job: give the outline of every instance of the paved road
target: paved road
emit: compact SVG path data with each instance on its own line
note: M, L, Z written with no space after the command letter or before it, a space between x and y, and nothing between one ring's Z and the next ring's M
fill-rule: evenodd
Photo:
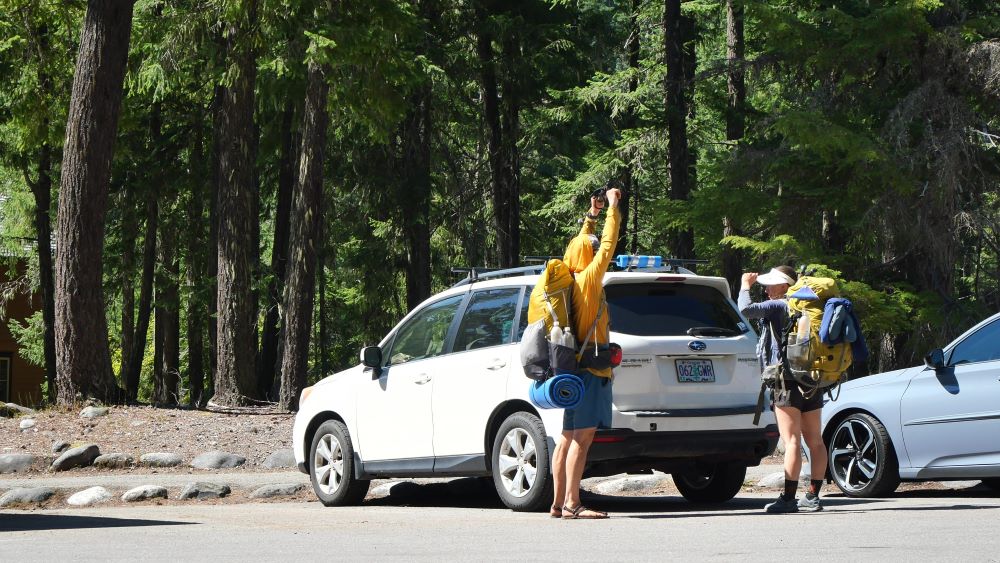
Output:
M676 496L627 498L589 496L584 501L611 511L614 518L604 522L559 521L542 514L513 513L499 506L489 494L442 495L438 485L415 486L360 507L324 508L318 502L222 505L201 504L34 511L0 510L0 561L105 560L192 561L286 561L313 558L359 560L542 560L558 562L593 561L771 561L790 558L809 561L871 560L1000 561L1000 497L977 489L956 492L910 491L887 500L857 500L834 496L826 497L827 510L820 514L764 515L760 510L772 495L743 495L719 508L694 507Z

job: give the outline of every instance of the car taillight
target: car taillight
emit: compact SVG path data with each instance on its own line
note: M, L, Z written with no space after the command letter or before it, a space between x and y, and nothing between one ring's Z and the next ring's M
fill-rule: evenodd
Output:
M625 441L625 436L596 436L593 440L594 443L613 443Z
M311 393L314 387L307 387L302 390L299 401L300 406L305 403L307 399Z

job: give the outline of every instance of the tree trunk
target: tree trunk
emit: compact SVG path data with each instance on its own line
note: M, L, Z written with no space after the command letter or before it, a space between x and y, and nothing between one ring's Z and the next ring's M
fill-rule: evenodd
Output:
M198 408L201 404L204 392L204 343L205 305L198 290L204 279L203 230L204 195L202 175L204 164L203 137L200 127L201 117L196 115L195 120L197 130L192 158L192 187L187 207L187 246L186 281L190 292L194 294L188 301L186 320L187 327L189 408Z
M126 395L128 399L128 369L133 346L135 326L135 290L134 286L135 266L135 254L134 245L130 242L138 240L138 227L135 206L131 203L129 191L122 188L122 239L125 243L122 250L121 273L122 306L121 317L121 353L119 375L121 384L126 390Z
M299 395L305 386L314 295L317 239L321 230L322 216L323 158L326 144L327 114L326 107L329 87L326 81L326 69L312 60L309 64L307 92L303 112L302 138L299 169L296 179L291 220L291 233L284 300L284 307L282 381L279 403L281 408L291 411L297 410Z
M681 13L681 0L666 0L664 5L663 22L665 33L665 60L667 68L665 81L666 93L666 116L668 135L668 154L670 185L670 199L684 201L688 199L691 191L690 172L690 158L686 127L688 110L684 76L685 72L685 36ZM677 258L694 258L694 243L692 229L675 229L670 233L671 249Z
M258 376L259 394L263 397L269 396L274 385L276 370L280 369L280 360L278 356L278 342L280 335L279 322L279 312L282 296L287 258L292 187L294 183L294 167L295 151L293 143L292 124L294 108L291 102L287 102L282 117L280 134L281 142L281 152L279 159L278 185L273 244L270 270L271 278L265 298L266 313L263 327Z
M206 398L214 396L216 376L218 372L217 322L218 304L218 262L219 220L218 205L221 192L221 156L223 144L222 115L226 89L221 85L215 87L212 109L213 113L213 136L212 159L210 166L209 221L208 262L207 268L209 284L208 324L209 360L210 367Z
M55 403L58 387L57 376L55 332L55 308L53 263L51 237L51 223L50 216L52 183L51 179L52 165L52 151L47 139L40 148L38 158L38 180L31 185L35 204L34 218L39 266L39 273L42 301L44 353L47 388L46 400L50 403ZM49 120L46 116L43 120L43 130L47 133L49 126Z
M179 335L180 323L178 305L179 292L177 279L179 274L175 246L174 229L164 227L160 232L159 259L161 273L157 289L156 306L156 323L155 327L157 349L154 388L154 403L161 406L175 406L179 404Z
M742 0L726 0L727 16L727 86L728 94L726 118L727 139L734 144L743 138L745 131L745 83L743 66L744 62L744 22ZM743 267L743 253L725 245L721 251L721 259L723 275L728 281L732 298L737 299ZM731 217L725 216L723 220L723 237L740 234L739 228Z
M622 200L619 204L622 214L619 236L615 254L628 254L630 242L632 254L637 254L638 209L639 199L638 185L631 164L626 165L620 176L621 186L623 190ZM625 46L629 68L633 73L629 80L628 87L629 94L636 92L639 84L638 80L640 49L640 37L641 31L638 20L640 7L639 0L631 0L630 15L629 35ZM636 127L637 119L634 110L629 110L623 118L622 123L622 130L629 130ZM628 236L630 215L633 221L632 237L630 241Z
M104 227L114 141L117 129L130 36L133 2L129 0L90 0L83 23L67 121L58 208L55 305L56 359L58 383L58 402L66 406L76 401L78 393L109 403L121 403L126 396L116 383L111 366L102 284Z
M231 29L232 46L229 51L238 70L232 85L225 91L221 124L220 185L218 204L219 231L218 235L217 366L214 401L221 405L233 406L246 405L256 393L255 366L257 347L255 336L257 306L252 284L257 252L254 239L255 208L253 145L254 126L253 121L256 62L251 43L251 27L256 26L256 2L252 2L240 25Z
M488 131L488 158L491 170L492 198L498 261L499 267L512 267L519 262L519 195L516 140L519 108L513 78L505 79L504 100L501 104L493 44L493 35L485 8L477 2L477 53L479 61L485 123ZM508 38L503 42L506 67L509 67L516 55L516 42ZM508 68L507 73L515 72Z
M401 204L407 252L406 277L407 307L411 310L431 295L430 219L431 177L430 149L431 141L431 88L426 84L411 99L411 109L403 125L402 144Z
M500 104L502 133L501 139L502 161L502 180L500 193L501 207L501 219L504 223L505 235L500 238L501 248L501 267L514 267L520 264L520 156L517 142L520 136L520 93L519 83L520 39L515 30L508 30L503 41L504 68L502 84L502 95Z
M153 288L156 252L156 243L158 228L158 209L157 194L151 190L147 193L146 210L146 231L143 250L142 275L140 282L140 293L135 331L130 350L127 371L121 376L125 384L128 400L133 402L137 401L139 384L147 337L152 306Z

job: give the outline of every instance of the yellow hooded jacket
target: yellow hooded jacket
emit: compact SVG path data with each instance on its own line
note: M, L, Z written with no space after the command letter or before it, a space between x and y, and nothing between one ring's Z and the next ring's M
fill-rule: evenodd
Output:
M589 235L594 234L597 220L586 218L579 234L571 240L566 250L563 260L575 275L572 299L574 320L574 337L581 346L595 321L602 303L607 303L603 286L603 277L609 266L617 241L619 231L620 215L619 210L615 207L608 210L601 238L600 248L594 253ZM584 353L594 354L594 344L606 345L610 342L609 327L610 315L605 304L593 335ZM612 378L612 369L600 370L586 368L593 374L602 377Z

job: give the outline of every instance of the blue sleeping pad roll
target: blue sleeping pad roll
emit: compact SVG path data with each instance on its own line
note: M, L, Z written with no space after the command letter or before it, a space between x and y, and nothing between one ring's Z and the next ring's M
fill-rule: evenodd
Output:
M530 384L529 397L534 404L541 408L557 408L564 409L576 407L582 399L584 391L584 383L578 376L568 373L562 373L554 376L543 382L534 382Z

